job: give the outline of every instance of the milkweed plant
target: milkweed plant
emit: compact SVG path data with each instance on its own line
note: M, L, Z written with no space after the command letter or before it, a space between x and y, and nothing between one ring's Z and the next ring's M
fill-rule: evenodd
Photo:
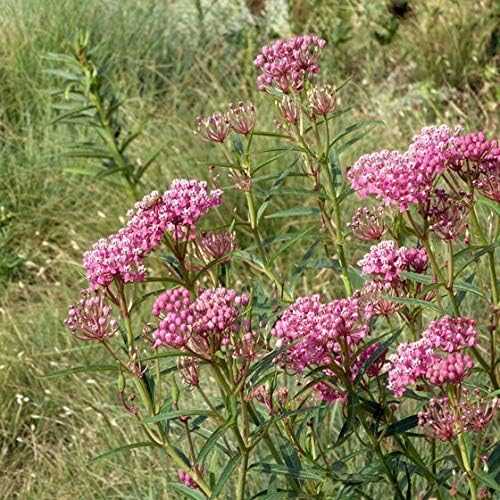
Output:
M340 164L341 153L356 141L362 122L342 129L340 115L350 112L337 106L338 87L320 80L320 57L326 42L313 34L275 41L256 56L257 86L275 110L275 129L259 131L259 111L252 102L240 102L196 120L196 135L219 155L207 173L208 181L183 178L144 196L127 214L127 223L115 233L99 239L82 257L88 284L69 311L65 324L76 339L101 345L117 378L117 401L144 432L145 442L125 444L115 452L146 445L164 450L165 467L177 472L170 484L176 498L282 498L493 498L499 491L500 447L496 442L499 379L497 346L500 312L496 257L500 228L500 146L484 132L443 125L423 128L404 151L383 150L364 155L348 167ZM301 205L273 212L273 200L288 193L299 197ZM263 161L262 150L271 140L276 155ZM287 169L265 169L286 159Z

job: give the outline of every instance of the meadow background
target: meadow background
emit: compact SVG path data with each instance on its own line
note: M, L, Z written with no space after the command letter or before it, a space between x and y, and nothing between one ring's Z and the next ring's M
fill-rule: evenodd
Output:
M109 180L75 172L95 173L96 161L66 157L67 146L90 135L93 131L55 123L54 92L61 88L61 79L49 71L55 63L46 57L50 53L65 53L80 30L89 31L97 60L107 59L107 79L123 100L122 117L127 128L144 127L130 154L142 162L159 150L157 161L148 171L143 190L164 189L174 176L208 177L206 163L212 148L192 133L195 117L239 99L262 100L256 91L253 60L261 45L276 37L313 31L329 41L322 57L322 79L338 85L348 80L339 97L341 105L353 105L352 119L379 119L384 121L355 145L343 159L347 165L361 154L377 149L403 147L423 125L442 123L499 134L500 6L493 0L85 0L0 0L0 498L175 498L166 485L176 477L159 454L141 450L93 463L91 457L131 440L138 431L118 403L113 379L80 373L63 378L47 378L50 373L85 361L99 362L101 352L93 346L77 344L62 325L68 307L84 284L81 263L82 252L101 236L116 230L131 202L126 192ZM272 125L274 109L260 105L259 130Z

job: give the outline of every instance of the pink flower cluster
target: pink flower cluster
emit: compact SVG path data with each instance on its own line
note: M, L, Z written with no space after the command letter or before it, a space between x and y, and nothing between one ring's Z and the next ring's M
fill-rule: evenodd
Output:
M219 232L203 232L198 242L203 258L209 261L214 260L218 260L222 262L227 262L230 258L230 254L236 249L237 245L236 237L234 233L227 231L223 231Z
M372 209L365 207L360 207L355 212L349 225L355 237L364 241L377 241L381 239L386 229L383 219L384 211L383 207L379 207Z
M427 405L418 415L418 422L428 436L443 441L452 441L459 433L466 432L480 432L484 430L493 419L499 406L499 400L495 399L488 401L483 400L480 396L479 391L475 391L472 395L468 390L463 388L461 392L459 402L453 406L448 397L432 398Z
M407 387L416 383L422 377L432 384L437 385L448 383L456 384L461 382L467 375L473 367L472 358L458 352L468 347L473 347L477 340L477 333L474 320L469 318L444 316L438 320L431 322L420 340L410 343L404 343L399 345L396 353L390 357L391 367L388 374L388 387L398 397L403 395ZM450 354L444 359L436 354L439 350Z
M428 259L425 249L398 247L395 241L389 240L385 240L371 247L369 253L364 256L358 263L362 270L363 274L370 275L374 278L384 282L393 284L401 281L401 272L406 271L422 272L426 270Z
M238 102L240 103L230 105L228 110L224 112L216 112L208 116L200 116L196 118L197 133L207 141L217 143L224 143L232 130L238 134L247 135L253 131L256 123L256 110L254 104L250 102Z
M190 474L180 469L177 474L179 479L183 484L189 488L194 489L199 489L198 485L194 479L192 478Z
M240 317L244 308L249 304L249 297L245 294L238 295L234 290L222 288L205 289L195 300L191 300L189 291L183 288L174 288L166 291L157 298L153 306L153 314L161 318L158 328L153 334L155 347L164 346L179 348L185 348L204 356L215 354L222 346L227 346L232 349L235 356L243 353L248 354L244 347L237 345L229 345L234 334L239 331L241 326ZM243 340L250 345L253 340L253 333L248 331L243 336Z
M303 372L306 368L321 367L327 368L333 364L339 365L348 371L354 363L355 359L345 359L345 356L354 357L353 350L368 335L369 331L366 318L362 317L358 298L340 299L325 304L321 302L319 294L298 298L283 314L276 324L271 333L278 339L277 347L287 347L286 351L279 357L278 362L298 373Z
M222 192L219 190L207 191L207 183L195 180L175 180L168 191L161 195L156 191L145 196L128 214L128 223L116 233L99 241L88 251L84 254L84 265L88 280L93 288L106 287L117 277L124 283L144 280L146 273L143 259L159 245L166 231L170 231L174 239L193 239L195 232L195 227L201 217L207 213L210 208L220 205Z
M468 376L474 365L472 358L469 355L458 352L454 352L443 358L435 356L433 357L432 364L429 366L425 375L426 379L432 384L438 386L446 384L459 384L462 380Z
M429 199L427 206L425 207L425 211L430 223L430 229L444 239L449 241L453 241L463 234L467 226L467 218L469 211L470 194L463 192L456 194L448 194L444 189L436 188L433 192Z
M265 90L274 85L283 92L300 91L304 88L305 81L320 71L318 62L319 50L326 46L326 41L314 35L303 35L285 39L281 39L268 46L263 47L254 62L256 66L261 72L257 79L257 86L259 90Z
M102 341L114 335L118 329L117 322L112 318L111 307L106 304L105 297L101 291L87 290L83 290L81 299L78 304L70 306L65 324L70 331L80 340Z
M354 190L363 198L372 195L382 200L385 204L398 206L401 212L406 211L411 204L417 204L425 202L428 198L435 179L445 170L450 153L450 147L457 133L445 126L424 128L414 139L408 150L404 153L386 150L362 156L348 172L348 177Z

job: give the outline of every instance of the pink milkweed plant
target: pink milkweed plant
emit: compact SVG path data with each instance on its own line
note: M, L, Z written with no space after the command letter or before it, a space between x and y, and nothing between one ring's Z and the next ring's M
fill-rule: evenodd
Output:
M351 165L341 163L342 154L366 123L346 123L334 82L325 80L319 64L327 42L313 34L275 41L256 56L257 87L275 109L276 129L260 131L258 107L253 102L239 102L196 120L196 133L217 156L207 180L178 179L139 200L127 215L127 223L112 235L104 235L82 256L87 282L80 299L70 306L65 326L77 340L99 343L111 359L118 382L117 400L143 429L148 445L164 450L166 464L173 469L171 487L178 495L194 498L449 498L492 498L498 491L499 445L494 442L499 389L497 342L500 313L496 256L500 224L500 144L482 132L466 132L458 127L443 125L423 128L403 151L382 150L363 155ZM279 204L288 194L301 200L298 206ZM261 155L270 142L275 145L271 158Z

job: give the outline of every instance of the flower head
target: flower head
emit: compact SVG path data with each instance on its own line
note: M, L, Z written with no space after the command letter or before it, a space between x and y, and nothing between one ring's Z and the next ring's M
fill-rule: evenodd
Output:
M143 281L146 274L144 262L145 257L158 247L166 231L170 232L175 239L194 239L196 224L210 209L222 203L222 190L208 191L206 182L180 179L173 181L169 190L162 195L157 192L150 193L135 205L134 209L128 212L128 223L116 233L95 243L91 249L84 254L84 265L89 282L93 288L106 287L116 278L125 283Z
M237 133L243 135L249 135L253 130L256 123L256 112L254 104L250 102L244 103L243 101L236 104L231 104L228 114L227 114L231 128Z
M458 384L462 382L462 380L468 376L474 365L472 358L468 355L460 353L452 353L443 358L436 356L434 356L431 363L426 372L425 377L431 384L438 386L445 384Z
M231 124L228 115L224 113L217 112L207 117L200 116L196 119L197 133L209 142L222 143L225 141L229 134L231 129Z
M355 163L348 173L348 177L354 190L362 197L374 196L388 205L397 206L401 212L406 211L411 204L419 204L427 201L436 178L445 170L456 132L445 126L424 128L415 138L405 153L384 150L363 156Z
M314 87L309 91L308 95L310 112L313 117L324 117L336 110L336 97L335 88L330 85L325 85Z
M431 322L423 334L423 339L434 349L438 349L445 352L451 353L459 351L467 347L473 347L476 345L478 334L476 327L476 323L473 319L465 317L460 317L444 316L441 318Z
M365 207L360 207L355 212L349 225L355 237L361 240L368 241L377 241L381 239L386 229L383 219L384 211L382 207L379 207L372 209Z
M233 232L225 231L219 232L206 232L202 233L199 243L200 251L207 260L218 260L224 262L228 261L232 252L236 249L237 244L235 235Z
M96 291L88 289L81 292L81 299L78 304L70 306L65 324L72 333L80 340L98 341L103 341L112 336L117 332L118 328L117 322L112 318L111 307L107 305L104 295L101 291Z
M304 87L305 82L321 70L318 63L319 51L326 45L326 41L314 35L303 35L285 39L281 39L268 46L263 47L254 62L256 66L261 72L257 79L257 86L259 90L265 90L273 86L285 93L301 91Z

